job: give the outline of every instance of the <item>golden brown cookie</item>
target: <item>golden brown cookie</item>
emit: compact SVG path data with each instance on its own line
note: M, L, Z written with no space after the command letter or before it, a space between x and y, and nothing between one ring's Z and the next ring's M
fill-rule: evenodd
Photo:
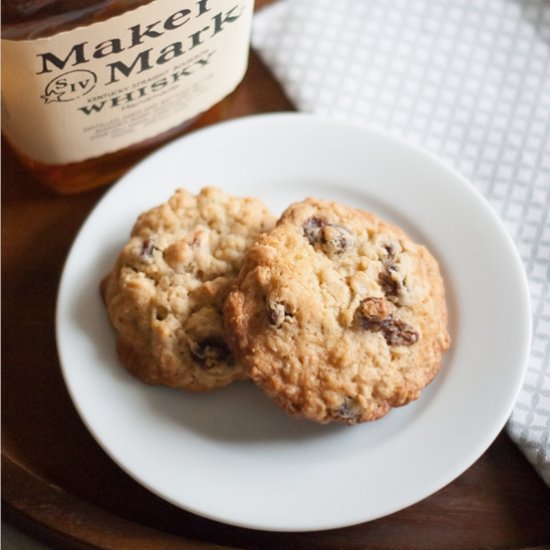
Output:
M221 387L243 376L242 369L235 361L225 341L222 316L223 301L240 268L243 254L261 232L271 229L276 221L263 203L257 199L232 197L215 188L205 188L197 196L180 189L165 203L142 214L133 227L131 238L120 253L114 269L102 282L102 292L111 322L117 333L117 350L123 365L144 382L197 391L205 391Z
M437 262L424 246L413 243L402 230L369 213L327 201L308 199L288 208L272 231L261 236L246 254L240 274L225 303L224 316L228 341L232 350L251 378L288 413L323 423L333 421L351 424L381 418L392 408L414 400L439 371L442 353L450 345L443 283Z

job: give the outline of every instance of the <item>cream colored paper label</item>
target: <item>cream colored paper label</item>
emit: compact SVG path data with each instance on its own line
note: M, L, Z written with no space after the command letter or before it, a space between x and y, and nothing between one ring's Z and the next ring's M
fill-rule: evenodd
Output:
M174 127L208 109L232 91L242 79L247 64L253 0L158 0L109 20L44 38L25 41L2 40L2 130L13 145L33 159L49 164L65 164L103 155L142 141Z

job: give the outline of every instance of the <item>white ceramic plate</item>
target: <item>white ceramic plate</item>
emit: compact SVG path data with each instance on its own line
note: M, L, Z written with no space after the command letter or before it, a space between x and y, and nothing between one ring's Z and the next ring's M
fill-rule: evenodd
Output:
M530 312L526 281L515 248L493 211L465 179L422 151L386 135L354 126L297 114L273 114L240 119L197 132L167 146L137 166L107 193L83 226L68 257L58 296L57 324L58 346L65 380L76 407L92 434L116 463L148 489L176 505L209 518L250 528L296 531L342 527L384 516L421 500L456 478L484 452L505 424L522 381L530 337ZM205 185L218 185L230 194L259 196L278 214L291 202L313 195L369 209L402 226L415 239L428 245L439 259L446 279L453 343L440 374L415 403L393 411L382 420L353 427L319 425L286 417L251 383L239 383L205 396L142 385L119 366L115 352L115 340L97 290L101 278L111 267L138 213L166 200L178 185L196 192Z

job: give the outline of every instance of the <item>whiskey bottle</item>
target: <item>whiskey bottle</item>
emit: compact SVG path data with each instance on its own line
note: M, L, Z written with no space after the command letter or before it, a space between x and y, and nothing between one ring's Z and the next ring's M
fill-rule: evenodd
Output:
M16 153L44 184L61 193L74 193L112 182L148 153L167 141L201 125L219 120L231 94L243 78L247 65L253 0L2 0L2 133Z

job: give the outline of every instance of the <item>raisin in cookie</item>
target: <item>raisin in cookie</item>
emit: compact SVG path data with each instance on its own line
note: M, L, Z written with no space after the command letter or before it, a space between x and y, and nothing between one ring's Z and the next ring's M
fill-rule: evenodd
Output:
M228 343L250 377L289 413L323 423L333 421L353 424L382 417L392 408L414 400L439 371L442 353L450 344L443 284L438 265L426 248L412 242L402 230L379 219L375 215L332 202L308 199L288 208L272 231L262 236L247 252L238 278L225 303L224 316Z
M222 314L223 301L239 270L244 252L261 233L272 228L276 220L262 203L256 199L231 197L214 188L205 188L196 196L179 189L167 202L140 215L131 231L131 238L121 251L113 271L102 281L102 292L111 322L117 332L117 351L123 365L144 382L197 391L211 390L243 377L242 368L235 362L225 341Z

